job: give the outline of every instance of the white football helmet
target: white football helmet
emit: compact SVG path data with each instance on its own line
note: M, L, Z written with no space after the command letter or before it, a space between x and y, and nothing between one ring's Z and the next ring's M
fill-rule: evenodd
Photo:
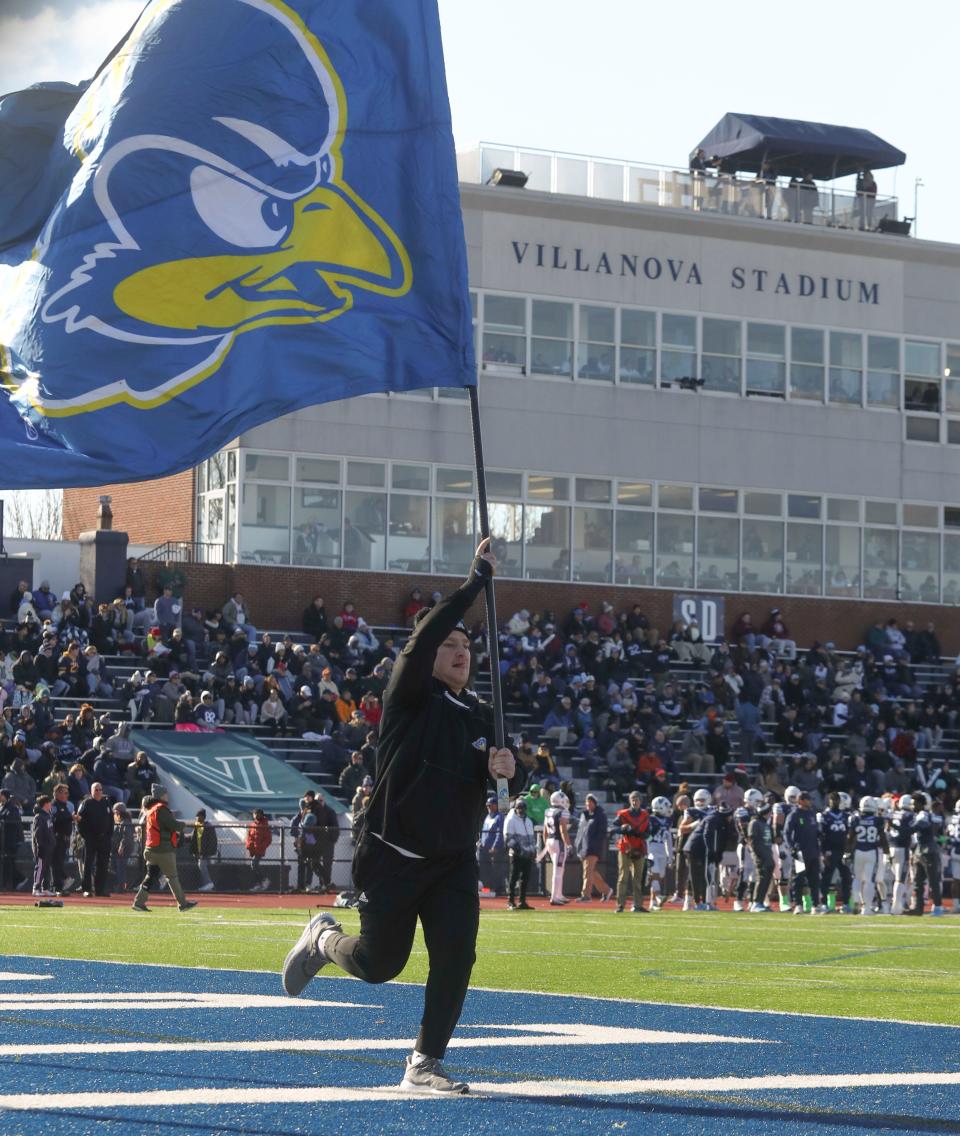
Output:
M706 788L700 788L694 793L693 802L694 806L698 808L704 808L709 806L712 802L711 794Z
M786 788L784 794L784 802L790 805L797 805L799 799L800 791L798 787L791 785Z
M838 793L839 801L839 809L842 811L850 811L852 807L852 799L849 793L842 791Z
M959 798L954 807L954 811L956 814L960 814L960 800Z
M764 802L764 797L762 792L754 787L746 791L744 795L744 804L748 809L755 810L760 808Z
M565 809L569 809L569 800L566 794L561 791L555 791L550 798L550 804L552 807Z
M859 812L862 814L875 814L877 811L877 801L875 797L867 795L861 798L859 804Z
M884 796L877 799L878 813L885 818L890 816L893 810L892 799L888 796Z
M652 802L651 807L654 814L666 818L672 817L673 811L673 807L669 799L662 796L657 796Z
M916 807L914 799L910 794L905 794L900 797L898 804L899 809L903 811L914 811Z

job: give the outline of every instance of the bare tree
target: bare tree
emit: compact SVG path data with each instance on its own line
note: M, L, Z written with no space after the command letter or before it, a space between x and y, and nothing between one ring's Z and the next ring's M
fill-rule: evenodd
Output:
M4 535L15 538L57 540L62 537L63 495L61 490L46 489L42 490L16 490L4 495Z

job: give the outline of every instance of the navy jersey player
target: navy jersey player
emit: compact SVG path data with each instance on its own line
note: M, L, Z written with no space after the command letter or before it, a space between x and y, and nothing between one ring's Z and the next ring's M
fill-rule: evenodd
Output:
M861 914L867 916L872 915L877 878L880 871L882 856L888 848L883 819L878 814L878 802L875 797L867 795L860 800L858 811L850 818L849 847L853 854L853 876L851 903L854 909L861 902Z
M892 914L898 915L902 914L909 900L910 882L910 851L915 811L913 799L910 794L903 794L887 821L887 831L893 875L893 891Z
M785 843L783 833L787 821L798 805L800 791L798 787L792 785L787 787L784 793L784 800L773 805L771 816L771 823L773 834L775 863L779 859L779 878L780 912L791 912L791 906L789 896L793 865L792 852Z
M825 897L833 885L835 875L839 883L838 892L840 900L838 911L845 912L849 910L852 877L850 869L844 859L847 849L850 816L849 812L842 809L841 793L833 791L827 795L827 809L818 815L819 832L822 855L822 890Z
M925 889L928 884L932 903L931 915L940 916L944 914L942 902L942 880L940 847L937 839L942 821L931 809L931 798L926 793L919 792L912 794L916 808L913 825L911 856L914 876L914 902L907 915L923 915Z
M663 883L669 866L673 859L674 847L672 825L673 806L668 798L659 795L652 801L647 840L647 858L649 866L650 896L650 911L659 911L663 903Z
M735 900L733 906L735 912L744 911L749 904L748 895L752 888L756 877L755 862L749 845L748 830L751 817L764 803L763 795L758 789L752 788L745 792L743 804L734 811L733 824L737 839L738 880Z
M949 859L952 884L951 886L953 902L952 906L954 914L960 911L960 800L955 804L954 811L946 825L946 849Z
M706 872L707 848L704 836L704 823L706 818L712 811L710 792L705 789L699 789L694 793L693 804L685 812L679 828L679 837L683 841L682 850L687 860L690 892L692 890L692 904L690 893L685 897L683 910L707 911L706 896Z

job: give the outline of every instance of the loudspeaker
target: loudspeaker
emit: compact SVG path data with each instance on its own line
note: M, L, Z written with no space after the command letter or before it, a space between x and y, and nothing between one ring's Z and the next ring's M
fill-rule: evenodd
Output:
M528 175L522 171L505 169L497 167L493 172L487 184L510 187L521 188L525 187L528 179Z

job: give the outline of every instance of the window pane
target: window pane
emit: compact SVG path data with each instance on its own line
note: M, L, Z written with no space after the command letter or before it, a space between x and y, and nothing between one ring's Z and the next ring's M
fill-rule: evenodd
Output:
M864 585L863 594L865 598L880 599L896 599L896 592L898 569L898 533L894 530L868 528L864 529Z
M244 483L242 493L240 551L242 560L266 563L288 564L290 543L290 487Z
M938 418L921 418L909 416L906 420L906 437L908 441L932 443L939 443L940 422Z
M653 585L653 535L654 513L619 511L615 515L616 533L616 583L631 585Z
M780 522L745 519L743 525L742 590L765 593L782 593L783 578L784 526Z
M622 505L647 506L652 505L652 487L650 483L641 483L620 481L618 485L617 498L618 503Z
M852 597L859 596L860 588L860 532L859 528L828 525L826 531L826 595Z
M393 489L402 490L414 490L429 493L430 485L430 470L428 466L403 465L394 463L391 470L391 485Z
M294 565L325 567L340 567L341 513L341 494L339 490L298 488L294 492L293 526L294 530L293 561Z
M683 347L696 348L696 322L695 317L666 314L662 315L662 344L676 347Z
M245 471L246 477L261 480L274 480L285 481L289 479L289 460L287 456L270 455L247 453L245 457ZM222 487L224 483L224 469L220 464L211 459L208 487L212 489Z
M381 488L385 486L385 466L381 463L354 461L347 461L347 476L348 484L355 486Z
M473 494L473 472L469 470L463 470L440 467L437 471L437 492Z
M785 359L786 341L786 329L782 325L747 323L747 350L749 354L762 355L781 360Z
M947 443L955 445L960 443L960 421L956 420L947 420Z
M611 579L612 563L612 522L613 514L611 509L578 507L574 509L573 526L573 557L574 579L589 582L607 582Z
M940 541L939 534L906 531L902 536L901 571L901 598L905 601L915 601L935 603L939 601Z
M296 481L337 485L340 479L340 462L335 459L300 458L296 459Z
M897 524L897 506L895 502L867 501L865 505L865 519L868 524L876 524L893 525Z
M656 316L654 312L623 309L621 313L621 343L627 345L653 347L656 343ZM958 375L960 375L960 367L958 367Z
M344 568L371 570L383 570L385 565L386 535L386 496L381 493L347 492L345 496L345 507L343 560Z
M520 335L524 335L526 331L526 301L521 297L511 297L488 294L484 297L484 327L488 331Z
M960 379L960 344L946 344L946 364L944 373L948 376L951 375Z
M495 333L484 332L482 362L484 366L521 368L525 367L526 355L526 343L524 338Z
M931 377L937 379L941 378L940 353L940 344L917 342L907 340L904 346L904 369L906 374Z
M486 471L486 484L488 495L500 497L512 497L519 498L522 494L522 474L497 471Z
M720 489L704 487L699 489L698 499L700 511L736 513L738 506L738 490L726 489Z
M739 579L738 551L739 547L739 522L736 518L700 517L698 521L697 562L697 586L726 591L737 590Z
M579 339L596 343L613 344L615 339L614 328L615 309L611 308L581 305L579 310L580 316Z
M943 540L943 586L942 603L952 605L960 604L960 535L945 534ZM960 516L957 523L960 524Z
M939 527L939 507L928 505L904 504L902 508L904 526L935 528Z
M611 499L611 483L608 479L588 478L576 478L576 500L580 502L609 503Z
M434 559L433 570L442 574L461 574L469 570L478 541L475 535L473 502L461 499L437 498L434 507Z
M548 500L569 500L570 491L568 478L543 475L528 474L527 488L528 496Z
M834 521L856 522L860 521L860 501L842 498L828 498L828 519Z
M394 495L390 496L387 556L387 568L397 571L429 572L429 496L412 495Z
M531 346L531 373L560 376L568 378L572 376L572 344L568 341L533 338Z
M830 350L830 401L847 404L857 404L861 403L862 337L858 334L842 332L829 332Z
M958 379L948 379L945 383L945 409L949 412L955 412L960 411L960 370L952 371L953 374L958 375Z
M527 578L551 580L567 580L570 576L569 507L563 506L544 507L536 505L527 505L525 509L525 573Z
M658 502L660 508L669 509L680 509L689 510L693 508L693 487L667 484L661 484L658 491Z
M522 505L490 502L488 508L492 547L498 561L498 574L509 577L520 577L522 573L522 546L523 540Z
M810 519L819 519L821 515L821 500L820 496L801 494L788 494L788 515L793 518Z
M794 362L791 366L790 377L792 398L822 401L824 397L824 368L820 366L805 365Z
M708 353L739 356L740 352L741 326L739 321L704 318L702 336L702 349L704 353Z
M693 587L694 518L660 513L657 517L656 577L658 585L679 588Z
M822 528L818 525L787 523L787 593L797 595L820 595L822 588Z
M764 516L782 516L783 506L781 494L744 491L744 511L749 514Z
M684 378L697 378L696 353L692 351L680 351L664 348L661 352L661 377L662 381L671 383Z
M899 353L899 340L892 337L868 336L867 362L870 369L881 371L899 372L900 368Z
M824 334L820 329L800 328L791 328L791 357L794 362L810 364L822 364L824 360Z
M781 394L785 392L786 372L785 363L761 359L748 358L746 366L747 391L777 394Z
M870 406L898 409L900 404L900 378L898 374L878 371L867 371L867 401Z
M231 450L227 452L227 480L232 482L236 480L237 474L237 450Z
M710 391L720 391L726 393L739 393L741 389L741 360L737 357L712 355L704 353L702 359L701 377L704 383L704 389Z
M960 528L960 509L954 507L944 506L944 526L950 528Z
M654 348L642 349L621 347L619 373L620 381L626 383L652 385L656 375L656 352Z
M910 410L938 413L940 409L940 382L934 382L907 378L904 383L904 408Z
M534 300L532 306L532 331L534 335L556 338L571 339L573 332L573 309L572 304L538 300Z
M577 378L590 379L613 382L614 377L614 347L581 342L578 349Z

